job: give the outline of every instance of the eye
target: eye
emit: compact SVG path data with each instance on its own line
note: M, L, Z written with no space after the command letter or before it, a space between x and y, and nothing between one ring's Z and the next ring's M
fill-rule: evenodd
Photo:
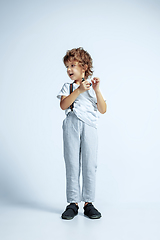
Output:
M70 66L74 67L76 65L73 64Z

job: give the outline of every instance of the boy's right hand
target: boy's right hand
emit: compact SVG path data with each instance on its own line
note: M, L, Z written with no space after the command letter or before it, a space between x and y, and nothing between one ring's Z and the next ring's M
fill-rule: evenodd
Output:
M90 83L86 80L81 82L79 88L78 86L80 93L86 92L84 91L90 90Z

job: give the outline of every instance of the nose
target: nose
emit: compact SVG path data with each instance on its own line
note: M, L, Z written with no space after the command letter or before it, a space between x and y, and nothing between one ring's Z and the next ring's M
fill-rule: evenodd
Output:
M69 72L71 68L70 67L69 65L67 69Z
M67 69L67 73L70 74L71 68L69 66Z

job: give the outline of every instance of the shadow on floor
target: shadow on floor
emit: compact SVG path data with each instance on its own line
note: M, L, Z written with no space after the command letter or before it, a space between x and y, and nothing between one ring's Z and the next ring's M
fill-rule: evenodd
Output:
M28 202L21 202L23 203L19 203L15 204L19 207L28 208L28 209L37 210L48 212L53 213L60 215L62 214L63 209L58 208L58 206L54 206L54 203L53 206L50 206L44 203Z

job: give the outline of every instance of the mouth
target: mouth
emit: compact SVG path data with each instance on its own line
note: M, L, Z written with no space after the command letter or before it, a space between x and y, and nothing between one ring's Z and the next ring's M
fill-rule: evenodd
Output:
M70 73L69 75L70 77L73 76L73 73Z

